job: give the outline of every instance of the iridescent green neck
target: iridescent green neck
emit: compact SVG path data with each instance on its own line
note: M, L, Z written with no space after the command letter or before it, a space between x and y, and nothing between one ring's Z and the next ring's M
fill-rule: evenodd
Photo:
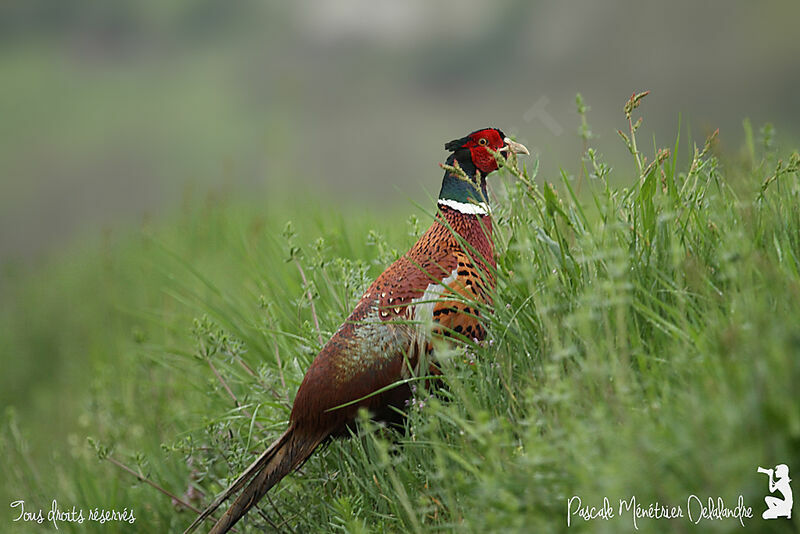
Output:
M439 197L439 203L447 205L466 213L484 214L488 212L485 176L480 175L470 159L466 161L459 160L458 165L466 176L456 174L449 170L445 171ZM448 166L455 166L455 155L451 155L446 162Z

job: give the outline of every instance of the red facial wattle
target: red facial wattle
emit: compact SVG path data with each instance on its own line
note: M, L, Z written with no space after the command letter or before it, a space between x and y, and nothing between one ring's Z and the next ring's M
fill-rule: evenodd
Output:
M498 165L494 153L502 153L506 156L511 153L518 154L529 154L528 150L521 144L513 141L504 135L502 131L494 128L486 128L472 133L463 138L454 140L444 145L446 149L455 153L465 150L469 151L471 162L477 170L481 172L484 176L498 169Z
M476 132L470 135L466 147L469 148L472 160L477 169L481 171L484 175L488 174L498 169L497 162L493 154L489 152L489 148L495 153L505 146L504 138L498 130L494 129L485 129Z
M479 170L485 175L486 175L498 169L496 160L493 155L488 152L485 147L477 147L475 148L470 148L472 160L478 170Z

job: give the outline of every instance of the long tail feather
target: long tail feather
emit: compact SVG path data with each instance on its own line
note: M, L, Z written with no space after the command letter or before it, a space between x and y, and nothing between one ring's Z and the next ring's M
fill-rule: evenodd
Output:
M254 506L258 503L265 494L286 475L304 463L317 447L327 436L328 432L319 433L312 436L300 435L294 430L287 434L285 439L275 450L268 462L246 487L219 521L214 526L208 534L224 534L242 517Z
M292 424L285 432L224 491L206 508L183 533L190 534L226 500L232 495L244 488L228 510L211 530L209 534L222 534L226 532L257 503L272 487L293 470L302 465L329 433L323 432L311 436L299 434Z
M228 499L234 494L240 491L253 476L262 471L279 449L285 444L293 430L292 425L274 442L230 485L207 507L202 512L184 532L184 534L190 534L196 530L198 526L212 514Z

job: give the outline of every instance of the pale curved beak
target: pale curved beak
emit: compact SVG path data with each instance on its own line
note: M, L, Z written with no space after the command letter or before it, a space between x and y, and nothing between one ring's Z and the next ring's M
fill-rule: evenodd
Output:
M529 150L522 144L514 141L507 137L505 137L503 141L507 144L505 146L498 150L498 152L502 152L509 151L515 154L521 154L530 155Z

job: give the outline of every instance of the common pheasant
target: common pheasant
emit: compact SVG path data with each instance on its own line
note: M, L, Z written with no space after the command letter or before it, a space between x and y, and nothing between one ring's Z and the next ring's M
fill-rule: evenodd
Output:
M313 361L300 386L293 405L287 430L227 489L203 511L185 533L190 533L229 497L243 489L231 506L211 530L212 534L225 533L276 484L305 461L321 443L333 437L344 436L361 408L366 408L375 418L392 420L411 395L410 383L404 379L429 373L441 374L433 361L433 338L452 336L479 340L485 337L478 303L491 304L495 265L492 223L487 201L486 176L499 168L496 155L529 154L524 145L514 142L497 129L486 128L447 143L444 148L452 153L446 161L435 221L409 251L385 270L366 291L353 311Z

